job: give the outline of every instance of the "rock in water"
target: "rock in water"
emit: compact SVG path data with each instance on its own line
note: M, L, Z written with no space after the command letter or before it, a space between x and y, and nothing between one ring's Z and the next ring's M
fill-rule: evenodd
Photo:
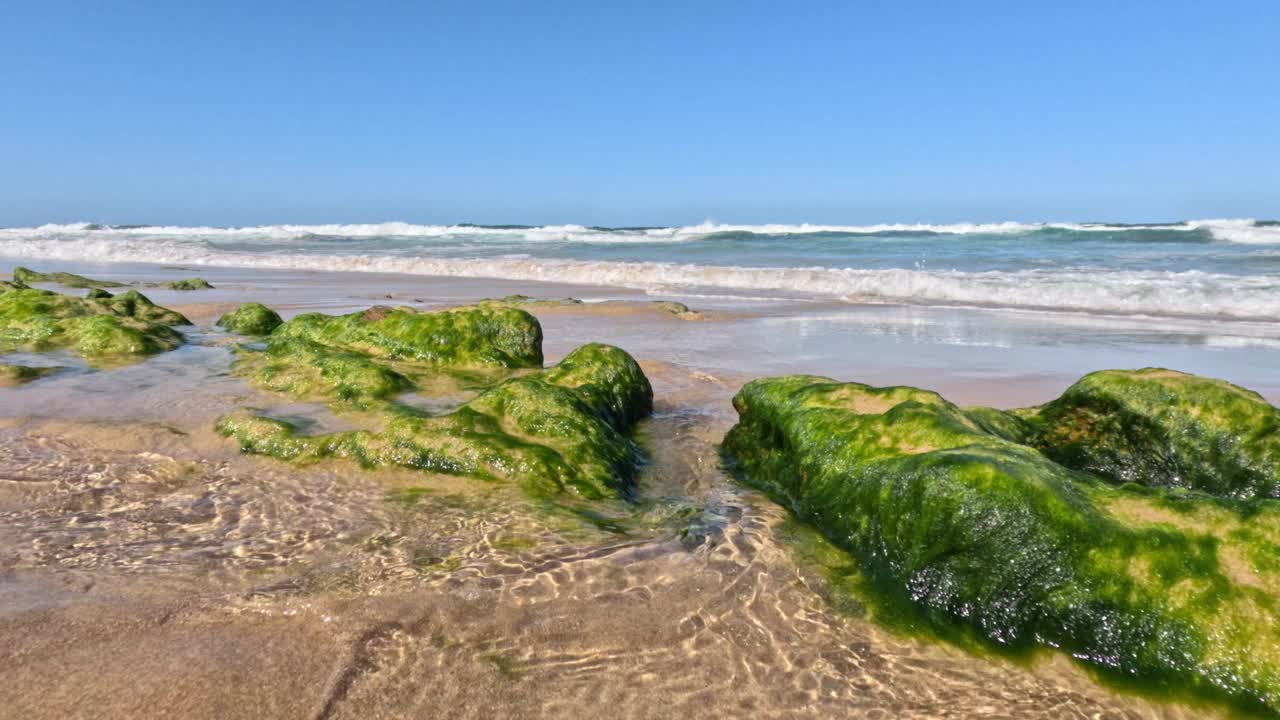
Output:
M55 373L63 369L56 366L31 366L0 362L0 387L10 387L20 385Z
M230 332L246 335L268 335L284 322L277 312L255 301L241 305L231 312L224 315L215 323Z
M523 310L500 306L471 306L422 313L413 309L376 306L364 311L341 316L330 316L314 313L299 315L273 332L274 338L307 340L329 347L356 348L375 356L457 366L498 366L512 368L540 367L542 362L542 330L536 319Z
M192 278L167 282L161 285L168 289L183 291L190 291L206 289L214 289L212 285L202 278Z
M60 284L66 287L81 289L88 288L109 288L128 287L123 283L90 279L83 276L63 272L45 273L40 273L24 267L14 267L13 276L14 281L24 285L29 285L33 283L53 283Z
M82 298L11 284L0 289L0 353L21 350L41 351L66 347L91 360L129 359L174 349L183 342L184 336L173 327L190 323L180 314L156 305L137 291L132 290L113 296L106 294Z
M353 459L368 467L391 465L515 483L537 497L569 491L589 500L626 495L640 461L639 450L626 434L634 422L652 411L652 388L638 365L624 350L596 343L577 348L554 367L529 374L542 363L542 328L528 312L503 306L486 305L428 312L378 307L344 316L302 315L280 326L270 335L265 350L242 350L234 370L264 388L300 398L326 400L337 410L377 414L379 430L307 435L289 422L242 410L219 420L218 431L237 440L242 450L300 462L336 457ZM444 413L433 414L397 398L405 393L425 392L444 384L457 385L460 377L474 396Z
M1102 407L1066 396L1038 411L963 410L931 392L906 387L876 388L808 375L751 381L734 399L741 420L724 439L724 451L743 479L787 505L856 557L874 587L918 608L938 627L964 626L994 644L1013 648L1054 647L1104 671L1161 688L1183 690L1273 712L1280 710L1280 504L1271 500L1243 502L1164 487L1189 485L1150 473L1149 487L1125 485L1059 464L1021 439L1055 447L1071 407ZM1243 441L1255 436L1254 414L1235 414L1214 407L1229 386L1186 381L1180 412L1208 423L1237 418L1214 427ZM1098 427L1089 427L1089 447L1123 447L1141 456L1159 449L1140 444L1156 434L1127 436L1122 446L1097 437ZM1223 452L1213 458L1219 475L1232 476L1231 462L1259 463L1261 454ZM1167 379L1146 370L1127 377L1137 383ZM1254 396L1245 392L1241 399L1254 409ZM1126 407L1142 416L1136 400ZM1206 396L1210 405L1195 411ZM1146 392L1128 389L1131 398Z

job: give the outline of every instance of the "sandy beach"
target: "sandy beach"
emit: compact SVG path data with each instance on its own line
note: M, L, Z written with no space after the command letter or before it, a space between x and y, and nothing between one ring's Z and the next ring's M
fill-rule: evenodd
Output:
M185 313L198 327L181 348L126 367L94 371L66 355L42 356L71 369L0 393L0 705L10 717L596 717L718 717L731 710L766 717L1205 717L1218 713L1116 692L1064 659L1047 655L1029 665L896 633L871 622L828 579L824 565L795 540L796 526L783 508L725 476L717 444L736 418L729 399L749 378L784 373L815 373L881 385L907 383L937 390L958 403L1018 407L1050 400L1087 369L1165 365L1230 379L1276 398L1277 341L1263 328L962 309L781 301L745 304L516 281L200 268L216 290L184 292L141 287L154 301ZM612 343L635 355L654 387L655 413L637 431L647 455L634 502L603 523L538 512L500 485L407 470L363 471L339 460L305 467L245 455L212 431L216 418L245 403L336 430L351 421L318 406L261 391L230 372L232 338L211 325L221 313L247 299L264 301L287 318L303 311L335 313L389 304L433 308L516 294L584 302L527 305L543 326L548 363L587 340ZM141 284L192 276L189 267L45 264L51 268ZM683 317L655 304L659 299L685 302L699 315ZM671 524L673 507L697 521Z

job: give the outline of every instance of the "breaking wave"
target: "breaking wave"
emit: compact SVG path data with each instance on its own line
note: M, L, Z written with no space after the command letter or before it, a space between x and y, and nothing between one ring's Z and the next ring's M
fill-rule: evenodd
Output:
M1280 275L1233 275L1198 271L1122 270L1088 267L975 272L897 268L879 269L820 267L745 267L736 265L514 257L478 258L417 257L400 255L229 251L153 228L144 233L127 230L98 231L81 228L69 236L63 231L42 234L0 231L0 255L29 260L43 259L86 262L135 262L282 269L371 272L538 281L632 288L651 292L726 291L840 299L852 302L956 305L1137 315L1273 320L1280 316ZM1261 229L1256 226L1241 227L1242 233ZM188 234L204 229L184 228Z
M103 225L91 223L53 224L36 227L0 229L0 238L107 237L231 238L264 242L300 240L317 237L350 238L499 238L535 242L572 242L605 243L694 241L720 235L781 236L815 235L880 236L922 235L979 235L1012 236L1046 232L1073 233L1107 233L1112 240L1123 240L1127 235L1138 241L1151 232L1180 233L1210 241L1250 244L1280 244L1280 223L1247 219L1212 219L1181 222L1127 225L1100 223L1023 223L889 224L859 225L785 224L744 225L711 223L673 227L625 228L590 227L579 225L526 226L446 225L422 225L399 222L364 224L274 225L227 228L135 225Z

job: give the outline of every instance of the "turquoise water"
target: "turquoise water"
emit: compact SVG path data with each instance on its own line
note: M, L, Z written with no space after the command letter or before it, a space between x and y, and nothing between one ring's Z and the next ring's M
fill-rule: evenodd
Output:
M826 226L790 225L714 225L656 228L430 226L410 224L278 226L234 228L68 225L0 230L0 256L16 260L53 259L98 262L152 262L218 266L365 271L549 281L631 288L666 294L712 295L723 298L798 297L868 303L974 306L1129 315L1170 316L1270 321L1280 316L1280 224L1268 221L1210 220L1155 225L1041 224Z

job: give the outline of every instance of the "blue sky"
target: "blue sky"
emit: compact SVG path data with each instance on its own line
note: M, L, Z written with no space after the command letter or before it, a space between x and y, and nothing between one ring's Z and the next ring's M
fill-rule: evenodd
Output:
M1146 220L1280 215L1280 2L1139 2L617 3L55 2L8 3L0 33L0 226L79 221L230 225L366 221L630 224L725 222L945 222L965 220Z

